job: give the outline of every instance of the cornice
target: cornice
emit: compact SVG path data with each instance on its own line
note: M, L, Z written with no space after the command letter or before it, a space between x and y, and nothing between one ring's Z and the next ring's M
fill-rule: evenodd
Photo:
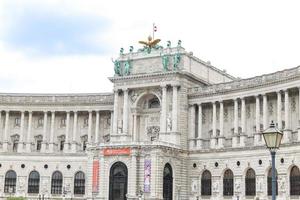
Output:
M276 72L275 73L267 74L246 79L242 79L237 81L233 81L225 83L216 84L204 87L194 88L190 88L189 91L189 98L192 99L199 97L205 97L209 96L227 94L233 92L243 91L251 89L258 89L263 87L276 85L279 84L286 83L295 80L300 79L300 67L297 67L285 70Z

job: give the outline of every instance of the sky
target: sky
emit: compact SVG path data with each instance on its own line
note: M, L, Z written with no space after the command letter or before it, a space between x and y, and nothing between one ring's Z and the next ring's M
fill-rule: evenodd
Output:
M7 0L0 0L0 93L99 93L112 91L112 85L107 77L113 76L113 67L112 58L117 59L121 46L127 53L130 45L136 49L140 48L138 40L145 40L152 31L152 23L156 24L158 29L155 37L162 40L161 45L166 46L166 41L170 40L175 45L180 38L182 45L188 52L192 51L195 56L205 61L210 61L213 66L226 71L235 77L246 78L295 67L300 65L300 57L299 53L300 43L300 1L286 0L189 0L155 0L149 1L139 0Z

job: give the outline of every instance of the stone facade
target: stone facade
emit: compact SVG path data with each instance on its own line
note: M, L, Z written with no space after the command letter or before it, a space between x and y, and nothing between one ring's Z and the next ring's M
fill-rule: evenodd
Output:
M283 144L277 154L276 167L278 175L278 199L300 198L291 192L291 170L300 164L299 140L300 100L299 92L300 84L300 67L295 68L247 79L237 79L186 52L182 47L157 48L149 52L140 51L123 54L115 61L115 77L108 78L114 83L113 94L0 94L0 196L58 197L108 200L112 195L113 167L121 163L126 167L126 193L127 199L135 200L140 199L163 200L168 190L172 197L166 198L175 200L198 199L268 199L267 185L270 166L270 155L264 144L261 133L273 119L284 133ZM29 192L29 175L33 170L40 174L38 192ZM53 173L58 171L62 173L61 191L56 194L53 190ZM84 192L75 192L76 183L75 176L79 171L84 173ZM10 169L16 173L15 191L7 188L7 173ZM251 195L247 194L246 180L249 168L255 172ZM166 189L167 181L164 171L167 165L171 167L171 190ZM203 172L210 172L209 188L203 186ZM233 174L228 187L224 183L229 168Z

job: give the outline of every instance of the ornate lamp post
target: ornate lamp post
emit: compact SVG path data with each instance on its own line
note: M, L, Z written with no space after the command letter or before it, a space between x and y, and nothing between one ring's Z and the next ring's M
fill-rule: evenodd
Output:
M283 133L278 129L277 129L272 121L269 128L262 132L265 142L267 147L270 151L272 159L272 200L275 200L276 198L276 183L275 166L275 159L276 151L279 147L281 143L281 140L283 136Z

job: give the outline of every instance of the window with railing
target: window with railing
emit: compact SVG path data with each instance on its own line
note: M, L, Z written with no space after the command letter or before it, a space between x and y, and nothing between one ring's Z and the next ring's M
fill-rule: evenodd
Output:
M245 184L245 192L246 196L255 196L256 194L256 176L255 171L251 168L249 169L248 169L246 173Z
M74 180L74 194L85 194L85 175L84 173L80 171L81 172L77 172L75 175Z
M201 195L208 196L212 195L211 194L211 184L212 182L211 177L211 173L207 170L206 170L202 173L201 180Z
M293 166L290 173L290 195L300 195L300 172L298 167L297 166Z
M223 195L226 196L233 196L234 189L233 186L234 188L233 172L229 169L227 169L224 174L223 181Z
M39 192L40 176L38 172L37 171L33 171L29 174L28 183L28 193L39 193Z
M63 178L62 173L58 171L56 171L52 174L51 185L51 194L62 194L62 190Z
M11 170L10 170L6 173L5 177L4 190L5 193L15 193L16 191L16 184L17 176L15 171Z

